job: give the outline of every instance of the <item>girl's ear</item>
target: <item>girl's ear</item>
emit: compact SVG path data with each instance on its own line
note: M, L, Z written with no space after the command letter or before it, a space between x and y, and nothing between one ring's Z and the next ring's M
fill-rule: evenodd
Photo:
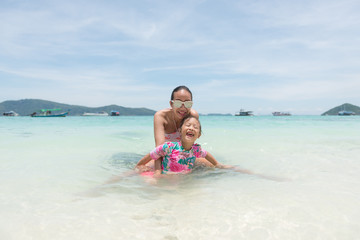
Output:
M171 108L172 108L172 101L170 99L169 103Z

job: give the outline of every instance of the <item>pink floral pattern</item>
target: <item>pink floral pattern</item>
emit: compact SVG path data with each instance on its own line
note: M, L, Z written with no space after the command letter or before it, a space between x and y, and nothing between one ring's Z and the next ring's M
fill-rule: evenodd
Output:
M163 157L162 164L162 172L166 174L166 173L171 172L187 172L191 171L194 166L195 158L202 158L206 157L207 153L205 150L203 150L199 144L194 144L190 150L188 151L183 148L180 142L167 142L157 147L152 151L150 153L151 158L155 160Z

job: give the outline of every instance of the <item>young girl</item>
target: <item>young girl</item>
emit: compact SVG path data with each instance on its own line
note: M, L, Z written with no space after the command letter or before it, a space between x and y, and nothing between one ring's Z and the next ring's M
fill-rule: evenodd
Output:
M151 160L155 160L155 167L154 176L158 177L162 174L180 174L189 173L193 169L196 158L204 158L217 168L233 168L235 167L220 164L210 153L201 148L200 144L195 144L195 142L201 135L201 126L199 120L193 116L189 116L184 118L180 126L180 142L167 142L157 147L152 151L141 159L136 166L136 169L142 173L142 175L152 175L152 172L146 171L144 172L142 167L145 161L145 163Z

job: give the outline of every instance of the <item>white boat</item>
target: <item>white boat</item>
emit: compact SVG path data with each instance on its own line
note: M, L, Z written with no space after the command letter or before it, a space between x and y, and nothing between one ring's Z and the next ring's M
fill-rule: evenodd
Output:
M10 112L5 112L4 111L3 116L19 116L19 114L13 111L8 111Z
M81 115L83 116L109 116L109 114L107 112L103 111L100 112L92 113L89 112L89 113L86 112Z

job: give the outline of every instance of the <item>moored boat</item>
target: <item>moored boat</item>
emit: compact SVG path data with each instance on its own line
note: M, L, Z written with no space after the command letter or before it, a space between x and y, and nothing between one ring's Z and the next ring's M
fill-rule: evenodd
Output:
M3 116L19 116L19 114L14 111L10 111L9 112L5 112L4 111Z
M120 114L120 112L118 111L113 110L112 112L111 110L111 116L119 116Z
M347 111L343 110L344 111L339 111L338 114L340 116L346 116L355 115L355 112L351 111Z
M273 114L272 112L273 116L291 116L291 113L289 112L273 112Z
M86 112L81 115L83 116L109 116L109 114L107 112L103 111L94 113L88 112Z
M235 113L235 116L253 116L253 111L244 111L243 109L239 109L241 110L237 113Z
M41 108L40 113L35 112L30 115L32 117L64 117L69 114L67 113L69 112L53 113L54 112L60 111L63 109L57 108L55 109L42 109Z

